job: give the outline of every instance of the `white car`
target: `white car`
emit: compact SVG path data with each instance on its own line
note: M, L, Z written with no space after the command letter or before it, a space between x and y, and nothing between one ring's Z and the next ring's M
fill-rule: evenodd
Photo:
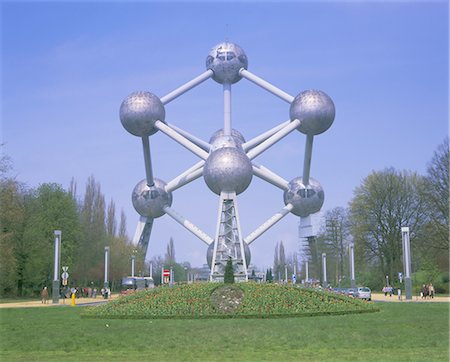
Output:
M354 297L366 300L371 301L371 292L370 288L366 287L359 287L358 286L357 291L354 295Z

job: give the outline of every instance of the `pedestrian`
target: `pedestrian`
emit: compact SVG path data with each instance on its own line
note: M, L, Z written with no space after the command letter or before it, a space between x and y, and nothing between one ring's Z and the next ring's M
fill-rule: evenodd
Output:
M431 282L428 288L428 292L431 298L434 299L435 290L433 284L432 286Z
M41 292L41 303L46 304L47 304L48 296L49 296L47 287L45 286Z
M96 298L97 292L97 288L94 288L92 293L92 297L95 298Z

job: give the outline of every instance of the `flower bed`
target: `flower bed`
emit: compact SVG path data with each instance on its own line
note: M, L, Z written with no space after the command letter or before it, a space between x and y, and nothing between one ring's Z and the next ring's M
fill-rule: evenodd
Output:
M90 307L83 313L83 317L94 318L124 318L128 319L157 318L225 318L229 317L258 318L293 316L304 316L372 312L379 311L374 304L344 296L297 287L273 284L265 284L245 283L235 284L234 288L242 289L243 294L229 291L222 284L212 283L189 284L170 287L161 287L124 296L100 306ZM216 300L221 291L217 288L223 288L222 298L227 299L227 306L234 302L232 298L236 298L236 308L222 308Z

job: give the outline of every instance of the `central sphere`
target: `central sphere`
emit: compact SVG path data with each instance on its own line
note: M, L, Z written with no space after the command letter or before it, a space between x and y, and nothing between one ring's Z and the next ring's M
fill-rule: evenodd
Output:
M221 84L228 83L232 84L238 82L241 78L239 72L241 68L247 69L248 65L247 56L241 47L233 43L223 42L213 47L210 51L206 59L206 68L211 70L215 73L212 77L215 81Z
M216 150L211 153L205 163L203 174L204 179L209 189L218 195L222 192L233 192L239 194L246 190L252 179L253 173L251 161L243 151L234 147L224 147Z

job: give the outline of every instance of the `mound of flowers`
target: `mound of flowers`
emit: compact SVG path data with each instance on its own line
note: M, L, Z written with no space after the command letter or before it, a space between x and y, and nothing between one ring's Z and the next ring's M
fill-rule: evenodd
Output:
M82 317L95 318L124 318L128 319L157 318L225 318L230 317L259 318L291 316L305 316L373 312L378 310L374 304L336 294L291 286L272 284L240 283L232 286L214 283L200 283L187 285L177 285L170 287L161 287L150 290L141 291L127 296L122 296L103 305L87 308Z

